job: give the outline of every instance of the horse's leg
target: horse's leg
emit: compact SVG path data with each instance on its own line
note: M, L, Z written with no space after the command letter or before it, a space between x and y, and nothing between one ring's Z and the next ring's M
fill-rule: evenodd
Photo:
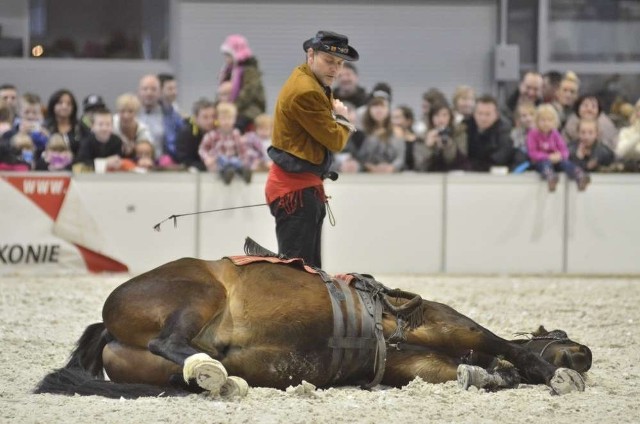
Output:
M584 384L578 373L570 372L563 368L558 368L520 346L501 338L475 322L446 305L434 302L424 301L424 325L409 335L408 342L428 346L433 350L445 353L455 358L461 358L465 352L472 350L496 357L503 357L514 365L520 374L533 383L550 385L554 391L561 393L574 390L584 390Z
M417 376L429 383L442 383L458 379L460 381L459 368L460 360L443 354L431 351L395 351L391 347L388 354L385 372L382 384L398 387L406 385ZM479 385L488 388L511 388L519 386L520 378L515 368L500 367L494 366L491 371L487 371L482 368L478 367L484 371L482 380L476 379Z
M103 311L103 318L109 332L123 345L145 349L180 366L186 383L193 379L203 389L217 393L227 381L227 373L221 363L191 346L190 342L207 323L219 316L225 311L227 298L226 289L216 278L210 267L203 261L191 259L184 259L170 263L133 279L116 289L106 301ZM155 303L151 306L148 299L152 295Z

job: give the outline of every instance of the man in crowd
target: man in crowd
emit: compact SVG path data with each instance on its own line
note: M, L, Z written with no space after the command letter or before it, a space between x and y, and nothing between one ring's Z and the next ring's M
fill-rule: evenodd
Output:
M357 108L366 104L368 100L368 93L363 87L359 85L359 76L357 68L351 62L345 62L342 69L338 75L337 79L337 83L333 94L336 99L353 104Z
M510 136L512 125L505 119L501 119L496 99L488 94L477 99L473 116L464 121L467 131L469 170L482 172L489 171L492 166L510 166L514 151L513 142Z
M139 83L138 92L138 96L142 106L138 115L138 119L148 127L151 133L155 151L155 157L160 159L163 155L167 155L175 162L177 162L176 150L177 138L178 133L183 125L182 117L175 111L171 105L167 106L163 106L161 99L161 88L160 79L155 75L150 74L142 77Z

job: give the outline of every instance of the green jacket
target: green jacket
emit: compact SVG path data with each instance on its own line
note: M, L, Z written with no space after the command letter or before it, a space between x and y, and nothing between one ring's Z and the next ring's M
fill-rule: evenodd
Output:
M235 101L235 104L238 110L238 115L245 117L252 121L259 115L265 112L265 104L266 106L265 94L261 78L261 74L258 68L257 62L253 57L243 63L242 86Z

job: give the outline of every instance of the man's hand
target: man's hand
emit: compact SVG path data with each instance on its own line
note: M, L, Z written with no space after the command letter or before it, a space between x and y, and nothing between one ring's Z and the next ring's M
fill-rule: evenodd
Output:
M346 106L339 100L334 98L333 103L333 111L336 115L340 115L346 118L347 118L348 114L348 110Z

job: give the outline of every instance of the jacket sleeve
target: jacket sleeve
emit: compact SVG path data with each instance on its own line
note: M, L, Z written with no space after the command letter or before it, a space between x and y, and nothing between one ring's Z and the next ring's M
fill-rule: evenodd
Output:
M327 110L326 103L326 98L323 98L324 94L314 91L307 91L298 95L294 98L290 107L290 112L292 116L316 141L324 146L332 152L338 152L344 149L350 134L349 129L342 125L337 123L330 110Z

